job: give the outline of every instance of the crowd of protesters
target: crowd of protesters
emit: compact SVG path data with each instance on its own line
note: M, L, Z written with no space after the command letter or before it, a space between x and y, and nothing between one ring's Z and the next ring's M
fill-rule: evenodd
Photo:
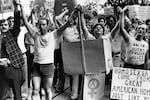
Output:
M83 8L80 6L75 7L71 14L68 14L69 10L66 8L63 9L61 14L57 16L47 10L46 9L47 14L43 13L45 9L41 9L40 13L41 14L37 15L36 10L36 6L33 8L29 17L26 16L23 5L19 2L14 1L14 17L8 17L10 18L0 20L0 80L0 100L4 100L9 97L10 98L14 97L14 100L27 100L29 93L29 88L33 90L31 96L32 100L41 100L41 96L44 95L47 100L52 100L52 86L55 90L55 92L61 92L64 90L65 78L67 73L64 72L64 69L61 51L61 43L67 42L71 42L80 41L79 32L79 28L81 28L83 34L83 40L88 40L103 39L108 45L104 45L104 49L105 57L110 58L112 67L119 67L149 70L149 45L150 23L150 19L145 20L141 20L136 17L131 19L127 17L126 11L128 10L128 6L123 7L125 8L118 7L117 10L119 14L118 18L113 15L105 17L106 16L99 16L96 11L93 11L92 16L84 13ZM71 95L70 100L77 100L79 96L80 86L81 82L79 77L83 75L74 74L76 75L67 75L70 77ZM111 71L106 74L106 84L111 84ZM79 20L77 20L80 16L81 22L81 27L78 26Z

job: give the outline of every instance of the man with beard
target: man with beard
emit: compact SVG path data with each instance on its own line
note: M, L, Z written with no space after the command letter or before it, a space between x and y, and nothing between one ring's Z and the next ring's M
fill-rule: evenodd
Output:
M35 49L34 54L34 61L32 72L32 79L33 87L32 96L32 100L40 100L40 97L39 92L41 88L40 89L41 83L41 82L43 83L43 87L45 91L46 96L46 100L52 100L52 93L51 89L52 85L54 70L54 55L55 45L57 38L59 38L63 32L70 24L71 19L59 28L56 30L52 31L48 30L49 28L48 24L48 20L45 18L41 17L38 21L37 26L38 26L36 29L31 26L28 22L25 15L24 10L22 5L20 3L23 18L25 25L29 32L29 33L34 40L34 45Z
M9 24L7 20L5 19L2 20L0 25L1 27L0 44L0 70L1 82L0 87L1 85L0 94L0 100L2 100L7 99L3 96L8 92L8 87L11 87L14 95L14 100L21 100L21 85L23 80L22 79L23 75L22 74L22 67L24 63L23 57L20 49L17 43L17 38L20 31L20 11L18 9L18 5L16 1L14 0L14 24L12 28L9 27Z
M124 11L128 8L126 7L122 10L121 8L121 28L122 32L121 32L124 39L127 45L126 44L125 55L125 60L124 67L127 68L142 69L146 68L145 67L146 61L146 56L149 46L148 48L148 43L145 41L143 39L147 29L146 25L144 24L139 25L136 30L135 37L129 35L129 33L125 30L124 25Z

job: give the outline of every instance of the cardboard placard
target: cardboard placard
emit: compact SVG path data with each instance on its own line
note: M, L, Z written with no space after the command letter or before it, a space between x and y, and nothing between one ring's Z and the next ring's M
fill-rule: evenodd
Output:
M108 8L104 8L104 14L107 15L114 15L114 8L112 7Z
M0 13L10 12L13 11L14 7L13 9L13 1L11 0L0 0Z
M105 73L98 73L96 74L86 74L84 77L84 87L83 100L101 100L104 95L105 83Z
M104 54L103 41L100 39L96 40L90 40L84 41L85 57L86 66L85 73L97 73L104 72L105 70L105 61ZM81 46L80 41L76 42L72 42L64 43L62 45L62 52L64 67L65 72L69 74L83 74L84 72L83 66L82 65Z
M135 69L114 67L113 69L113 73L111 89L111 97L112 99L127 100L150 100L150 85L149 87L150 81L150 71L148 70L143 70Z
M54 9L55 15L57 16L62 13L62 11L64 8L64 6L68 8L66 9L69 9L69 13L71 13L72 12L74 7L75 7L76 3L76 0L55 0Z
M150 13L150 6L144 6L136 5L132 5L134 6L130 6L129 9L129 18L131 19L135 17L135 16L141 20L145 20L144 21L147 19L150 19L150 15L149 17Z

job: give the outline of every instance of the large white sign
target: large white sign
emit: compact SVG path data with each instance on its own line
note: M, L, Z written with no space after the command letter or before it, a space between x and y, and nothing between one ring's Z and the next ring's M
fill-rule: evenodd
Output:
M86 74L84 78L84 87L83 100L101 100L104 95L105 81L105 73L98 73L96 74Z
M13 4L12 0L0 0L0 13L9 12L13 11Z
M111 97L112 99L127 100L150 100L150 71L146 70L133 69L125 68L120 68L114 67L113 70L112 82L111 89Z
M144 6L136 5L132 5L134 6L130 6L129 9L129 16L130 18L134 18L135 16L140 19L143 20L150 19L150 15L149 17L150 13L150 6Z

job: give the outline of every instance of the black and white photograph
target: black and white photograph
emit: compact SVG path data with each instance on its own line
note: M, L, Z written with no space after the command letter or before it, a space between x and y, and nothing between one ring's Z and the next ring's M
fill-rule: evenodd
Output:
M150 0L0 0L0 100L150 100L150 46Z

